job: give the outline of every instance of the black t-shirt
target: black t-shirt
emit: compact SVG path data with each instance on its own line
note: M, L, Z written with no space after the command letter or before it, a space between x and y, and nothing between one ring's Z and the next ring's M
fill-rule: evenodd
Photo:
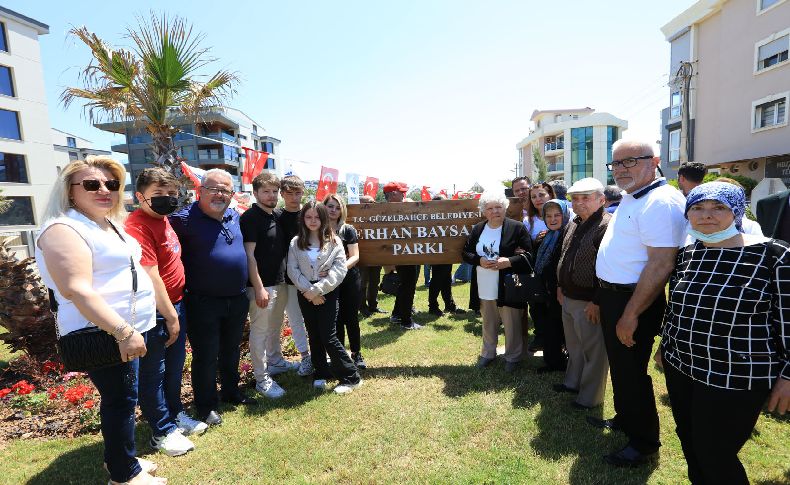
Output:
M257 243L253 254L256 260L259 275L265 287L273 286L284 282L285 270L285 260L290 240L286 236L286 232L274 216L267 213L256 204L242 214L240 224L244 243L251 242Z
M339 237L343 243L344 248L346 257L349 258L348 245L358 243L358 237L357 233L355 229L352 225L348 224L343 224L337 233Z
M283 208L279 208L274 211L274 214L278 222L284 231L286 239L286 257L287 255L287 248L293 238L298 235L299 211L292 212L288 211ZM294 285L293 284L286 272L285 277L285 282L290 285Z

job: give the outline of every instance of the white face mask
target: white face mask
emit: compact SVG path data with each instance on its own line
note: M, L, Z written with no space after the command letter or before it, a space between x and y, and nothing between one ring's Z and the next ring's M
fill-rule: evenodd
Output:
M718 243L733 237L739 233L734 221L727 229L709 234L705 234L690 227L687 232L694 238L704 243Z

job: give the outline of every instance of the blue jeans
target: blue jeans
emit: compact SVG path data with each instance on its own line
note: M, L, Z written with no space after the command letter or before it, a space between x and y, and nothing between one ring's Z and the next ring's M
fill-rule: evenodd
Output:
M178 339L170 346L166 348L165 343L169 337L164 317L157 311L156 327L146 333L147 354L140 360L139 379L139 398L141 410L155 437L165 436L176 429L175 418L183 409L180 398L181 382L185 357L186 323L184 307L181 301L174 305L179 317L180 330Z
M430 286L431 276L431 265L423 265L423 269L424 281L425 286Z
M455 272L453 280L457 281L468 282L471 280L472 267L470 264L463 262L458 267Z
M137 404L138 390L138 378L139 360L135 359L129 362L89 372L88 376L98 390L101 397L100 412L101 428L104 444L104 461L107 465L112 480L118 482L126 482L140 473L141 468L136 458L135 439L135 409Z

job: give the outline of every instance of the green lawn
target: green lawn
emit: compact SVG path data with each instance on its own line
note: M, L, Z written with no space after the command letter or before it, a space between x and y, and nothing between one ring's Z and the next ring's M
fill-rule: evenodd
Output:
M480 347L480 325L473 317L431 319L423 312L416 319L427 326L421 331L404 332L391 327L386 316L363 320L363 350L369 365L363 387L347 396L314 393L308 381L291 374L277 379L288 392L279 402L264 401L252 408L223 409L224 424L195 439L197 450L176 459L153 453L147 445L148 427L139 426L138 451L160 464L160 476L168 477L173 484L200 483L569 483L577 484L686 483L685 466L667 402L663 376L652 369L659 405L663 446L658 466L629 470L612 469L600 457L624 443L622 435L600 432L585 424L584 415L609 416L613 413L610 391L604 408L586 413L570 409L571 396L555 394L550 386L561 379L561 375L537 375L534 371L542 362L532 356L515 376L504 373L501 362L480 372L473 367ZM107 475L101 471L102 445L98 434L70 440L12 442L0 448L0 483L106 483ZM787 421L764 414L753 438L740 454L753 483L787 483L790 479L790 456ZM459 306L467 307L468 284L453 288ZM416 302L418 309L427 310L427 291L420 285ZM392 308L392 297L384 297L381 307Z

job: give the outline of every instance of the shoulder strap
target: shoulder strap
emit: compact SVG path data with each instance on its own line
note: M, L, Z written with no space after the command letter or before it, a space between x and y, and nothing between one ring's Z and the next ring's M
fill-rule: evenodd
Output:
M130 259L129 257L130 265L130 270L132 274L132 287L133 293L136 293L138 288L138 277L136 267L133 259L133 255L130 254ZM107 221L110 226L122 241L125 243L127 242L120 232L108 218Z

